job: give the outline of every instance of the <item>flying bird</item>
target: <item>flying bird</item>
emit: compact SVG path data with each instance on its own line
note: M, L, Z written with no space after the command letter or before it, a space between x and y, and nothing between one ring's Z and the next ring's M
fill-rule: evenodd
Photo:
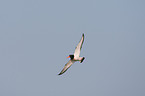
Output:
M66 58L70 58L70 59L65 65L63 69L58 75L62 75L63 73L67 71L68 67L69 69L71 65L77 61L80 61L81 64L85 58L86 57L80 57L80 53L84 40L84 34L82 34L82 37L80 41L77 46L73 55L70 55Z

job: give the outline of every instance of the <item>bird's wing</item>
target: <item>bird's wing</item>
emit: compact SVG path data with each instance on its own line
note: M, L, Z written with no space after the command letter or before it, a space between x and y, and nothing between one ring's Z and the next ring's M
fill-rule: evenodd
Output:
M67 65L66 63L63 69L58 75L60 75L67 71L67 69L76 61L73 60L69 60L67 63Z
M80 53L80 51L82 47L84 40L84 34L83 34L81 39L76 48L74 54L75 57L79 57Z

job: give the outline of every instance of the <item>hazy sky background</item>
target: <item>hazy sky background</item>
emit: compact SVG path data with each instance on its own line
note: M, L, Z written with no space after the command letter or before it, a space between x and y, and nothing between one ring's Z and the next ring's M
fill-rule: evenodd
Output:
M0 3L0 96L145 96L145 0L1 0ZM69 55L73 53L83 33L85 34L85 41L80 55L86 58L82 64L78 62L71 66L71 67L67 72L60 76L56 75L61 71L65 64L69 59L65 58Z

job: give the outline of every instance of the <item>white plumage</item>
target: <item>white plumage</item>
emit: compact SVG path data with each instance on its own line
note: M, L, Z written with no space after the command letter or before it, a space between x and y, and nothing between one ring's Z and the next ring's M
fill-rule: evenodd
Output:
M71 59L65 64L65 65L63 69L58 75L60 75L67 71L68 67L69 69L70 67L74 62L79 61L80 61L81 64L85 58L86 57L80 57L80 53L84 40L84 35L83 33L82 37L75 50L74 55L70 55L67 57Z

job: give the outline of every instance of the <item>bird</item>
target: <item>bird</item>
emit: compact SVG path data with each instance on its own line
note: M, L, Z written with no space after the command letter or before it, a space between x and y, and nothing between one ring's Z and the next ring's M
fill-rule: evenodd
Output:
M75 51L73 55L68 55L70 56L66 57L71 59L67 62L62 70L58 75L61 75L69 69L67 68L70 68L72 64L76 62L77 61L79 61L81 63L84 61L85 57L80 57L80 51L81 51L84 40L84 34L83 32L81 39L75 49Z

